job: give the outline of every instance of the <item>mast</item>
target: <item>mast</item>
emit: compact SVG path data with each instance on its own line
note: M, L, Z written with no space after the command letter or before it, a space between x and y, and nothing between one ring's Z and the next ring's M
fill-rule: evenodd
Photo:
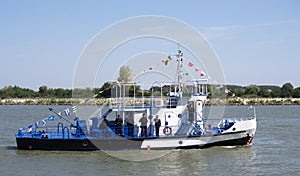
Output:
M182 97L183 81L182 83L183 75L183 70L182 72L183 64L183 55L182 51L178 49L178 53L176 54L175 54L177 61L177 65L176 80L176 84L178 84L179 88L179 94L180 92L179 96Z

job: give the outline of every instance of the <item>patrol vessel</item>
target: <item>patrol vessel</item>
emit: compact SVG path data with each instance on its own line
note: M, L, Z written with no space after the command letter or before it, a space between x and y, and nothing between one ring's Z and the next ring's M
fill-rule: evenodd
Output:
M205 117L203 111L209 94L208 89L208 79L200 79L189 81L182 81L183 74L182 70L183 64L183 53L180 51L173 56L177 62L177 68L176 81L170 83L162 82L158 82L151 83L151 87L147 96L143 93L139 92L137 88L141 86L135 83L125 83L115 82L111 83L110 91L115 92L115 97L108 98L107 106L103 108L99 116L84 120L79 117L71 116L70 109L66 109L64 114L58 112L52 108L48 109L54 114L48 118L42 120L42 123L29 126L25 128L20 128L16 134L17 149L42 150L138 150L161 149L180 149L203 148L218 146L234 146L251 145L257 127L255 111L253 116L240 118L227 118L213 119ZM160 124L155 125L159 118Z

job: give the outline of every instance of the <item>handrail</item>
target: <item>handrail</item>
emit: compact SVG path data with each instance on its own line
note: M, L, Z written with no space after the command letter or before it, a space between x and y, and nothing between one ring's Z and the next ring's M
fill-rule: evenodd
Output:
M63 132L63 139L65 139L65 129L67 129L68 139L70 139L70 135L69 128L68 127L64 127Z
M59 128L61 124L61 130L62 128L61 132L63 133L63 123L59 122L57 126L57 134L59 134Z

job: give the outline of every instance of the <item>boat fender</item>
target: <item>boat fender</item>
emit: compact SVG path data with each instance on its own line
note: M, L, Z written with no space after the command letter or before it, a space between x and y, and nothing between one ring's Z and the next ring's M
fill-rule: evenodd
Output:
M168 135L172 134L172 128L168 126L167 126L163 129L163 133L166 135Z

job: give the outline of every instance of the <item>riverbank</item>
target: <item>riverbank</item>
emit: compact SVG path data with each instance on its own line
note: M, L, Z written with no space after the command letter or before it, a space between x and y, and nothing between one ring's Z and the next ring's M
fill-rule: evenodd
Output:
M230 99L226 99L225 102L226 105L300 105L300 98L228 98ZM211 104L213 104L212 102Z
M24 99L16 98L11 98L9 99L1 99L0 101L0 105L71 105L75 104L90 105L107 105L113 103L111 102L116 102L116 99L111 99L113 98L107 99L103 98L91 99L68 98L22 98ZM206 105L300 105L300 98L231 98L227 99L208 99L206 103ZM140 104L143 100L145 104L149 104L150 100L146 98L144 99L137 99L136 97L135 102L140 102ZM134 99L132 99L128 101L132 101Z

